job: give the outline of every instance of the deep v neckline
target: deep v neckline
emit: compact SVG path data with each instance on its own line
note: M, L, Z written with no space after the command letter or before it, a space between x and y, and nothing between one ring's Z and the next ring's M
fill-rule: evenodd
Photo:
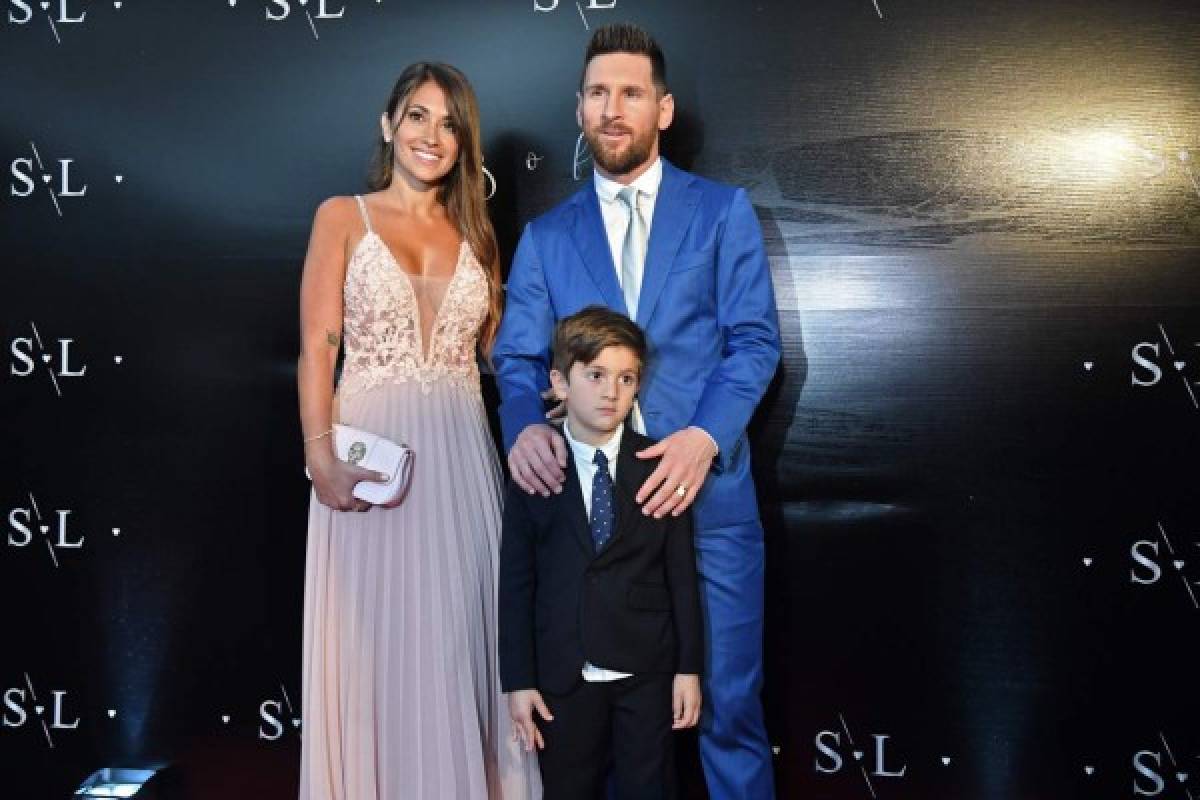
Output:
M417 348L417 356L422 366L426 366L431 363L435 352L433 346L436 341L443 308L444 308L460 272L467 243L465 238L461 240L453 270L449 277L445 291L434 313L430 329L429 349L426 350L421 322L417 295L413 282L414 276L404 269L384 239L372 229L367 231L359 245L369 237L374 237L396 272L400 274L413 305L415 317L414 325Z

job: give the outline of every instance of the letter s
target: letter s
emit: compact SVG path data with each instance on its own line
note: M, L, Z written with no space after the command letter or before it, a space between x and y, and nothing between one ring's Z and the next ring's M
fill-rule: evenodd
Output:
M840 734L830 731L820 731L815 738L815 743L818 750L821 754L829 757L832 765L830 768L823 768L819 759L815 762L815 767L818 772L829 774L838 772L842 767L843 763L843 759L836 751L822 741L825 737L833 740L835 746L840 745Z
M258 735L260 739L271 741L279 740L283 733L283 727L280 721L279 716L282 707L280 701L274 700L267 700L262 703L260 707L260 716L263 721L271 726L273 733L268 734L260 724ZM269 709L273 709L275 713L269 713Z
M1134 794L1144 796L1155 796L1161 794L1165 787L1165 783L1159 773L1142 763L1141 758L1145 756L1153 757L1156 765L1161 765L1161 755L1150 751L1143 750L1138 752L1133 759L1134 768L1137 772L1153 781L1154 785L1153 789L1149 791L1142 789L1138 784L1137 778L1134 779Z
M17 720L13 723L6 713L1 721L5 727L19 727L25 723L27 715L24 709L13 698L18 697L20 702L24 702L25 694L23 689L13 688L6 691L4 695L4 705L9 709L18 715Z
M25 24L29 22L32 16L32 11L28 3L23 0L11 0L11 5L16 8L24 12L24 16L21 18L14 16L12 10L10 9L8 17L9 22L17 24Z
M1150 380L1140 381L1135 371L1131 371L1131 381L1133 386L1153 386L1161 380L1162 372L1160 367L1140 352L1144 349L1150 349L1156 358L1159 354L1159 346L1157 342L1141 342L1132 349L1131 356L1136 365L1141 366L1151 374Z
M1131 556L1135 562L1147 568L1150 574L1148 578L1140 578L1135 568L1131 569L1131 582L1146 585L1156 583L1161 577L1161 568L1152 557L1144 555L1140 550L1144 546L1153 552L1154 556L1158 556L1158 543L1150 540L1138 540L1131 548Z
M10 513L8 518L11 530L8 536L8 544L12 546L23 547L28 545L32 539L32 532L27 525L31 517L31 513L29 509L21 508L15 508ZM24 539L19 539L14 538L14 533L24 534ZM24 525L19 519L20 515L24 517Z
M10 196L19 197L27 197L31 195L35 186L32 176L33 160L29 158L18 158L13 161L11 165L10 171L13 178L20 181L24 186L24 191L19 191L16 184L10 184ZM24 163L26 171L22 172L18 167Z
M10 365L10 374L20 377L25 377L31 374L34 368L34 362L32 358L33 339L27 337L14 339L11 346L11 352L14 358L24 364L24 368L20 370L15 362ZM25 347L25 353L20 347L23 343Z

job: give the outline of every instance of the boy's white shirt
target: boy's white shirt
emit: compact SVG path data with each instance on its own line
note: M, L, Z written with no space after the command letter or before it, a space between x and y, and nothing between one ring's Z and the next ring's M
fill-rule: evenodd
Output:
M598 448L578 440L571 434L568 419L563 426L563 431L572 453L578 476L587 519L591 517L591 489L597 466L593 463L596 450L601 450L608 459L608 469L615 485L617 462L624 426L624 422L620 424L607 442ZM582 669L582 677L586 682L609 682L629 677L633 674L608 669L585 662Z

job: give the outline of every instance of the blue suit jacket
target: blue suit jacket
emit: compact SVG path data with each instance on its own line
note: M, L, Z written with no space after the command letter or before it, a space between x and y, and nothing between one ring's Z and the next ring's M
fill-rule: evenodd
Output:
M649 356L638 397L649 437L659 439L693 424L713 435L721 452L695 504L696 529L702 530L758 521L745 428L776 368L781 350L773 288L759 225L744 190L718 184L675 168L664 159L662 180L654 211L636 320L648 336ZM526 425L545 421L541 392L548 386L554 323L592 304L604 305L627 314L592 180L581 190L525 227L508 279L506 308L493 353L502 402L500 415L506 452Z

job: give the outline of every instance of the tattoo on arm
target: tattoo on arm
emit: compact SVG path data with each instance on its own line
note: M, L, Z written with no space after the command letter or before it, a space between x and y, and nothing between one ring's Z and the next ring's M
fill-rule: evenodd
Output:
M338 333L331 330L326 330L326 340L328 345L335 348L339 346L340 342L340 337Z

